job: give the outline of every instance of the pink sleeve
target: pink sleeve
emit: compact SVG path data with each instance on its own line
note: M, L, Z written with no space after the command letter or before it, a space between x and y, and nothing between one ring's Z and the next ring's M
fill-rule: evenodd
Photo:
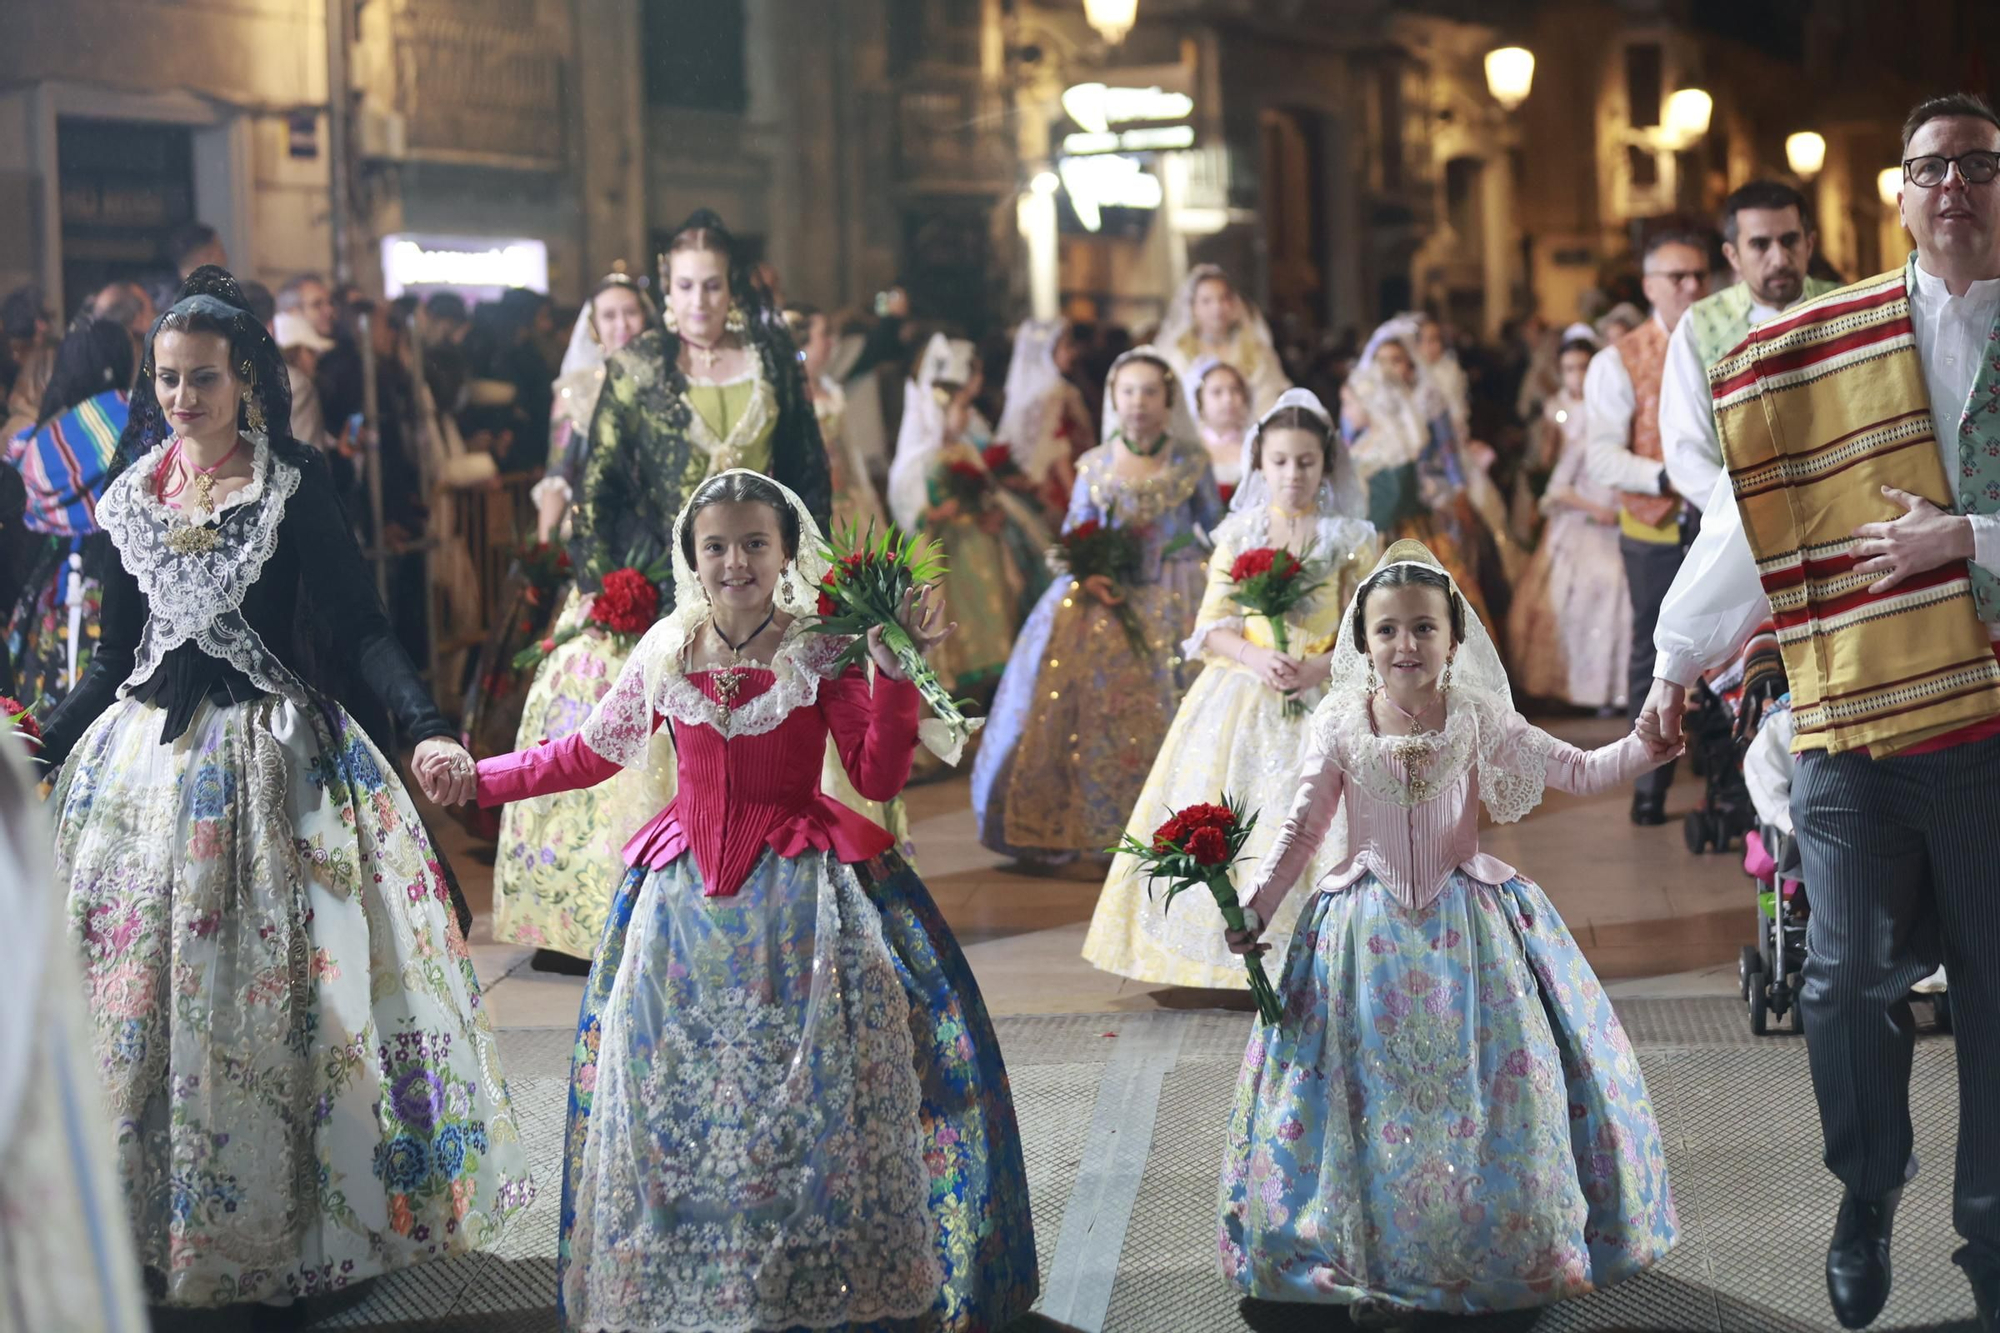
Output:
M899 794L909 779L917 737L919 693L913 684L876 673L872 687L863 668L857 665L820 685L818 701L843 765L858 794L869 800L887 802Z
M592 750L577 732L556 742L544 742L531 748L481 760L477 765L477 801L480 806L489 807L543 795L593 786L617 774L620 766Z
M1629 733L1618 742L1588 751L1554 737L1527 722L1519 713L1509 712L1504 725L1507 732L1502 746L1538 745L1547 747L1545 785L1577 795L1598 795L1615 789L1665 762L1652 760L1636 733Z
M1268 923L1285 896L1291 891L1320 848L1339 805L1345 778L1334 758L1323 751L1316 740L1310 745L1301 785L1274 845L1263 859L1247 902Z

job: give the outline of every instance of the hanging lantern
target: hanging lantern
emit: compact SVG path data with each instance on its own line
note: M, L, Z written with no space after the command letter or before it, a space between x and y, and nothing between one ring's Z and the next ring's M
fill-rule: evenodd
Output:
M1789 135L1785 144L1787 162L1794 175L1807 179L1817 175L1824 166L1827 146L1823 137L1816 132L1804 131Z
M1677 148L1686 149L1706 135L1710 127L1714 100L1704 89L1690 87L1678 90L1669 97L1664 109L1663 122L1669 136Z
M1536 59L1528 49L1520 47L1502 47L1486 53L1484 64L1489 91L1495 100L1507 111L1513 111L1525 101L1531 89Z
M1889 207L1896 207L1903 180L1903 169L1899 166L1881 169L1877 177L1878 194L1882 202Z
M1135 24L1138 0L1084 0L1087 20L1106 43L1113 45L1120 44Z

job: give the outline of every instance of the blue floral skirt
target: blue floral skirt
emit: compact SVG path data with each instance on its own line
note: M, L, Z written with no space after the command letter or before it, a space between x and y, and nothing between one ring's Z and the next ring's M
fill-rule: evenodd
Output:
M617 892L582 1004L571 1082L558 1284L565 1325L573 1329L729 1333L792 1328L998 1330L1027 1311L1038 1290L1036 1258L1018 1130L999 1047L968 966L921 882L894 853L851 867L818 850L788 859L767 850L735 895L706 898L692 856L629 873Z
M1279 983L1286 1014L1278 1029L1259 1025L1245 1053L1221 1184L1220 1254L1223 1274L1254 1298L1340 1305L1368 1298L1396 1307L1466 1315L1543 1305L1610 1285L1655 1262L1675 1242L1676 1223L1660 1137L1636 1056L1599 982L1543 891L1523 878L1493 887L1458 874L1426 910L1411 914L1371 875L1344 890L1315 895L1293 936Z

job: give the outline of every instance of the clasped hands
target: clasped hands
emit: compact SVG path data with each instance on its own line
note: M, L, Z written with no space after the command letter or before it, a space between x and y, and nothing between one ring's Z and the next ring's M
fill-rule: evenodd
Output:
M433 737L418 744L413 755L411 767L420 788L429 801L443 807L454 806L473 799L476 794L476 770L473 760L463 746L447 737Z
M1309 690L1325 682L1330 675L1331 655L1299 656L1247 643L1241 651L1241 662L1266 685L1279 692L1294 693Z

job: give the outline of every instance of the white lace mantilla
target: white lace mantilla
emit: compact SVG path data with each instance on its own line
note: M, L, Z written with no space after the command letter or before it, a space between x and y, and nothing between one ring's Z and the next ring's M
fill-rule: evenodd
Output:
M728 739L767 734L779 727L794 710L815 705L821 682L840 674L835 662L849 641L843 637L809 632L799 620L789 626L767 669L775 676L771 688L731 710L706 696L684 670L685 655L701 622L690 627L678 616L660 622L641 640L614 685L594 709L582 728L583 741L596 753L624 767L644 767L656 714L682 724L709 726Z
M177 552L168 545L169 531L185 523L181 513L158 498L150 485L169 445L157 445L109 485L97 508L98 519L147 601L148 613L134 667L121 688L127 691L152 676L166 655L186 642L241 672L257 688L307 707L312 700L303 682L275 656L241 614L242 599L258 581L276 546L287 503L302 481L299 469L272 456L266 436L254 438L252 480L208 523L219 539L205 551Z
M1477 764L1480 798L1495 823L1516 823L1539 804L1545 791L1547 762L1553 741L1536 727L1509 728L1510 702L1477 690L1455 687L1447 695L1445 726L1433 735L1437 749L1426 761L1413 765L1406 761L1413 737L1377 734L1368 713L1369 693L1351 691L1328 696L1316 710L1310 722L1314 742L1337 762L1346 778L1376 800L1409 808L1450 792Z

